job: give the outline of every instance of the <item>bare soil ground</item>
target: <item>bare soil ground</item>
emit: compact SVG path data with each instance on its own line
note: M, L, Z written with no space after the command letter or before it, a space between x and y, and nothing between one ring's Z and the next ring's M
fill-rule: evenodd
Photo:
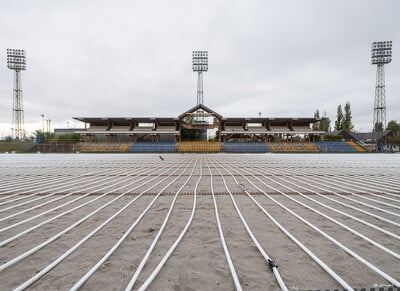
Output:
M132 289L139 289L152 273L186 226L195 205L194 217L182 239L150 285L148 290L235 290L233 277L218 229L214 196L225 242L241 287L246 290L280 290L276 277L247 231L233 202L235 202L250 230L268 256L276 262L283 280L289 290L345 289L338 281L276 225L279 224L353 288L390 287L400 280L400 155L368 154L274 154L163 154L164 161L154 154L47 154L17 155L0 155L0 290L7 290L16 288L36 275L43 274L25 286L33 290L68 290L94 267L120 239L122 243L93 273L80 288L84 290L124 290L154 241L155 245ZM42 271L87 236L87 240L47 271ZM126 208L95 233L94 230L124 207ZM171 213L159 238L155 239L170 209Z

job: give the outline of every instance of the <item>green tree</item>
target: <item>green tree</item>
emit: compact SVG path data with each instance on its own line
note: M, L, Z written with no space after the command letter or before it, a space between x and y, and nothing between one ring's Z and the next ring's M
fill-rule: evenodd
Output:
M77 141L81 140L81 138L79 134L71 133L64 133L66 134L62 134L57 136L57 140L63 141L61 140Z
M325 110L324 112L324 116L323 116L320 128L321 131L329 132L330 130L331 121L329 117L327 117L327 114Z
M327 115L326 111L324 111L324 113L323 117L320 117L320 112L317 108L316 111L314 113L314 118L319 119L321 119L321 121L319 121L313 124L312 129L318 131L322 131L326 132L330 131L330 127L331 121Z
M352 122L352 116L350 102L348 102L345 104L344 111L344 116L342 124L342 129L348 132L352 132L354 127L354 126Z
M338 135L329 134L325 134L322 136L323 140L328 141L341 141L343 139L342 136Z
M321 123L320 129L318 129L325 132L329 132L330 130L330 125L331 121L330 121L329 117L323 117L323 119Z
M343 114L342 107L340 104L337 109L337 115L335 123L335 130L338 130L336 131L343 129L343 121L344 117Z
M383 126L381 122L377 122L374 126L374 131L383 131Z
M313 124L312 126L313 130L319 130L320 126L320 123L322 122L319 121L314 123ZM314 118L316 119L320 119L320 114L318 108L314 113Z
M391 130L391 135L396 136L400 136L400 123L398 123L394 120L391 120L387 125L386 130Z
M33 140L40 141L38 140L43 141L43 137L45 139L54 139L54 133L45 132L44 135L42 130L35 130L31 136L30 138Z
M43 142L44 138L43 133L44 132L38 129L36 129L32 134L30 138L31 138L31 140L39 142Z
M398 123L394 120L391 120L387 125L386 130L390 130L391 131L388 138L388 144L400 146L400 123Z

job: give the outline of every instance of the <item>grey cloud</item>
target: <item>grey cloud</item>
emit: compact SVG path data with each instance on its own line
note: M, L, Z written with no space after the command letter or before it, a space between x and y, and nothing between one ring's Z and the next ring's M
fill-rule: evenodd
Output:
M387 118L400 121L399 83L394 81L400 78L398 49L400 42L397 15L400 5L397 1L316 1L201 1L130 1L126 0L110 1L20 1L0 3L0 51L3 55L0 71L0 134L4 135L11 120L12 92L12 72L5 67L5 52L8 47L25 49L27 53L27 71L22 73L23 83L26 127L32 130L41 126L40 113L51 117L55 126L65 126L72 116L175 116L194 105L196 100L196 76L191 70L191 50L209 49L210 68L204 77L205 103L223 115L255 116L260 112L265 116L311 116L316 108L327 111L329 118L335 119L337 105L351 101L357 131L371 129L375 78L375 68L370 65L370 45L373 41L391 39L394 43L392 63L387 66Z

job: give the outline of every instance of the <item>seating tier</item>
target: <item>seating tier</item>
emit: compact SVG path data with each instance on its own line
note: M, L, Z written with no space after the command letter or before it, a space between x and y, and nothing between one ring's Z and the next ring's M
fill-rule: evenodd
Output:
M318 147L313 143L286 143L272 142L268 144L272 152L278 152L282 153L287 152L294 152L303 153L314 152L318 152L320 151Z
M175 152L176 144L175 142L136 142L130 146L128 152L135 153L152 153L171 152Z
M269 148L267 144L264 142L248 142L244 143L238 142L225 142L224 145L224 150L225 152L236 153L262 153L269 152Z
M221 151L222 143L220 142L194 141L190 141L188 142L180 142L178 148L178 152L219 152Z
M354 148L359 152L366 152L365 148L364 148L358 144L352 141L348 141L347 143Z
M127 152L132 143L121 143L117 142L113 143L103 142L89 142L87 143L81 143L79 147L79 151L82 152L86 153L105 152Z
M323 141L319 142L315 142L315 143L319 148L321 151L322 152L344 152L353 153L358 151L352 146L347 143L348 142L342 141Z

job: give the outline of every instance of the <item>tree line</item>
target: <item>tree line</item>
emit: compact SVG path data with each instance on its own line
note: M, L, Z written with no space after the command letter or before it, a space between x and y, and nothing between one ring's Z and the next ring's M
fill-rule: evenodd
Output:
M344 130L348 132L354 132L354 125L352 121L352 115L350 102L346 102L345 106L339 105L337 106L336 121L335 119L333 130L336 131ZM388 138L388 144L395 145L400 145L400 122L398 123L394 120L392 120L387 123L386 130L390 130L391 132ZM322 120L313 124L313 129L315 130L329 132L331 131L331 121L324 110L324 116L321 118L319 109L314 112L314 116L316 119L320 119ZM384 130L382 124L376 124L374 130L376 131L380 131Z
M388 144L400 146L400 121L398 124L395 120L391 120L387 125L386 130L391 130L390 136L388 138Z
M337 131L344 130L348 132L352 132L354 128L354 123L353 125L352 118L351 107L350 102L346 102L343 113L342 105L337 106L337 113L336 120L334 124L334 130ZM324 111L324 116L321 118L320 115L320 111L317 109L314 114L314 118L322 120L317 122L313 125L313 129L316 130L328 132L331 131L331 120L326 115L326 111Z

